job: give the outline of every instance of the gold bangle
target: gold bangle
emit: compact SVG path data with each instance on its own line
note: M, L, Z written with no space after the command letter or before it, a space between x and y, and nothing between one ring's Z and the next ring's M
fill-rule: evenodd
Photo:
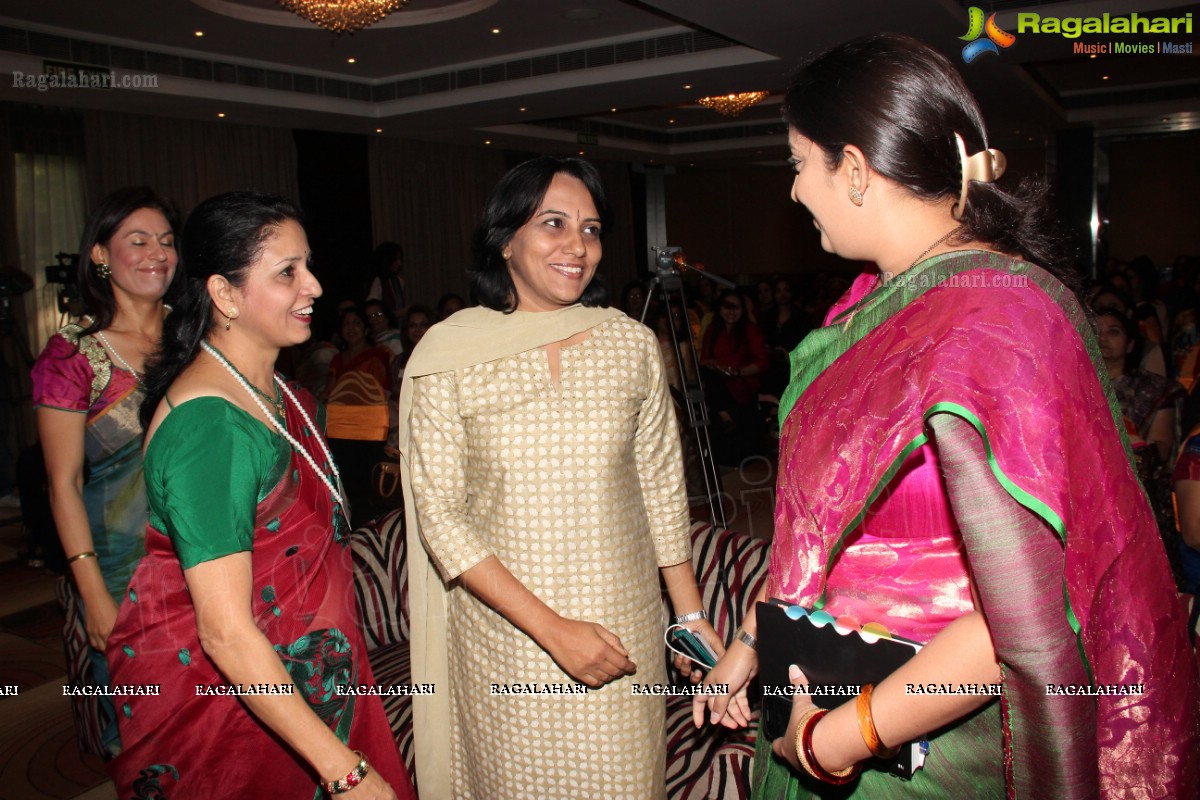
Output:
M67 559L67 565L80 560L90 558L98 558L96 552L92 551L84 551Z
M873 684L868 683L863 685L856 701L856 709L860 732L870 752L877 758L888 759L895 757L899 752L900 746L888 748L881 741L874 723L871 709L870 700L873 690Z
M825 710L815 706L800 718L796 727L794 746L798 761L805 772L814 777L816 776L808 762L803 743L803 733L809 721L814 715L821 714Z
M797 728L796 751L803 767L808 774L819 781L833 785L843 785L855 779L861 770L861 764L855 764L836 772L830 772L817 762L813 746L813 736L816 726L829 712L824 709L817 708L805 714Z

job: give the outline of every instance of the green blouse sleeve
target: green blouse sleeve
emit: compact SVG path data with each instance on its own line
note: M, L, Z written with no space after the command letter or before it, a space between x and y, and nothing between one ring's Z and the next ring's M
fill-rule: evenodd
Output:
M222 398L202 397L185 402L172 410L155 433L145 455L145 474L152 523L170 538L183 569L234 553L252 550L257 505L270 491L287 467L288 445L253 417Z

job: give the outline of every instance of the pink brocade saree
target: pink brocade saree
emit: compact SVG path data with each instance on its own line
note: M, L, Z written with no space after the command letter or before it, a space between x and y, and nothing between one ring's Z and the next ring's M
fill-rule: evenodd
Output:
M1005 764L1008 796L1197 797L1198 692L1196 663L1187 639L1186 618L1173 586L1151 510L1134 474L1118 411L1113 405L1089 323L1068 290L1038 267L986 252L934 257L873 290L793 351L793 380L781 403L781 466L769 588L770 594L804 606L823 605L829 576L845 543L907 460L931 440L925 420L938 413L954 414L972 425L982 436L992 472L1010 496L1045 522L1045 536L1037 540L975 541L964 531L964 544L1003 670ZM1089 684L1096 696L1054 696L1046 685ZM1103 694L1117 685L1138 685L1141 694Z

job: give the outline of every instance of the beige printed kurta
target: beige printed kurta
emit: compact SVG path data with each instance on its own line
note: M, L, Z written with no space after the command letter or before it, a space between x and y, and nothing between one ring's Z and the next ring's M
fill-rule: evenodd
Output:
M583 695L512 694L513 688L575 687L574 683L536 643L464 589L453 587L447 598L451 722L450 769L454 797L493 800L509 798L654 798L664 796L664 703L661 697L632 695L632 684L664 683L663 622L657 568L690 560L690 548L678 434L656 339L647 327L622 315L598 325L582 343L561 349L560 384L552 384L546 351L536 349L483 364L415 379L412 419L412 484L426 545L447 581L492 554L553 610L569 618L597 622L618 636L639 668L637 674Z

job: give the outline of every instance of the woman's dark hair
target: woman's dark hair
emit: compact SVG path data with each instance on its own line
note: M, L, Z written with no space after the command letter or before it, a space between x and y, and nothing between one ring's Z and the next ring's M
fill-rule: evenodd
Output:
M456 293L451 292L443 295L437 302L437 318L439 321L446 318L446 306L452 302L457 301L461 308L466 308L467 304L466 300Z
M438 321L432 310L429 307L422 304L414 304L409 307L402 329L402 342L406 353L410 353L414 344L408 333L408 323L414 315L423 315L431 326Z
M84 228L79 247L78 277L85 313L92 317L93 323L83 330L85 334L106 329L111 323L116 311L115 301L110 280L101 278L96 274L91 255L95 244L107 245L125 220L140 209L153 209L162 213L173 232L178 233L178 215L173 205L146 186L133 186L119 189L105 197L93 210ZM181 258L164 299L165 303L174 305L175 294L182 282L183 269Z
M1128 318L1136 306L1133 299L1126 293L1109 283L1105 283L1099 286L1092 296L1091 306L1099 313L1099 309L1118 310ZM1107 295L1109 299L1102 299Z
M344 324L345 320L348 316L356 316L360 321L363 328L365 340L369 346L374 344L374 339L366 313L355 305L344 309L339 315L337 331L340 337ZM345 345L344 339L342 344Z
M786 123L822 149L829 169L839 166L848 143L863 151L872 169L925 200L958 197L961 184L961 169L955 134L962 136L969 155L989 147L983 118L975 100L956 69L945 57L916 39L884 32L837 45L796 73L781 109ZM1073 288L1077 283L1063 236L1048 202L1046 186L1041 182L1026 178L1011 193L995 183L971 182L962 222L964 229L953 241L981 241L1043 267Z
M208 278L218 274L235 286L243 286L249 268L260 256L266 244L286 220L304 224L300 209L282 197L254 191L235 191L208 198L191 212L183 229L181 239L183 260L188 266L177 302L165 321L160 349L148 365L144 382L146 396L140 411L143 428L148 424L167 389L184 368L195 359L201 344L213 327L213 305L207 289Z
M386 241L379 244L375 249L371 257L371 271L374 276L386 279L391 273L391 267L398 257L403 264L404 255L403 248L398 243L391 241Z
M713 308L713 322L708 324L708 329L704 334L704 350L710 348L709 339L715 340L718 334L725 326L725 320L721 318L721 306L725 305L725 300L738 300L738 306L742 306L742 314L730 327L730 335L740 348L745 340L746 327L750 326L750 315L746 310L748 304L741 292L733 289L722 289L720 294L716 296L716 302Z
M510 170L495 187L486 205L473 239L474 265L469 272L475 293L481 305L508 313L516 309L519 298L502 252L518 230L534 216L555 174L565 174L581 181L588 191L600 217L602 238L611 229L612 218L605 194L595 167L588 162L575 157L559 158L543 156L525 162ZM607 300L607 289L603 277L597 272L583 292L579 302L586 306L604 306Z

